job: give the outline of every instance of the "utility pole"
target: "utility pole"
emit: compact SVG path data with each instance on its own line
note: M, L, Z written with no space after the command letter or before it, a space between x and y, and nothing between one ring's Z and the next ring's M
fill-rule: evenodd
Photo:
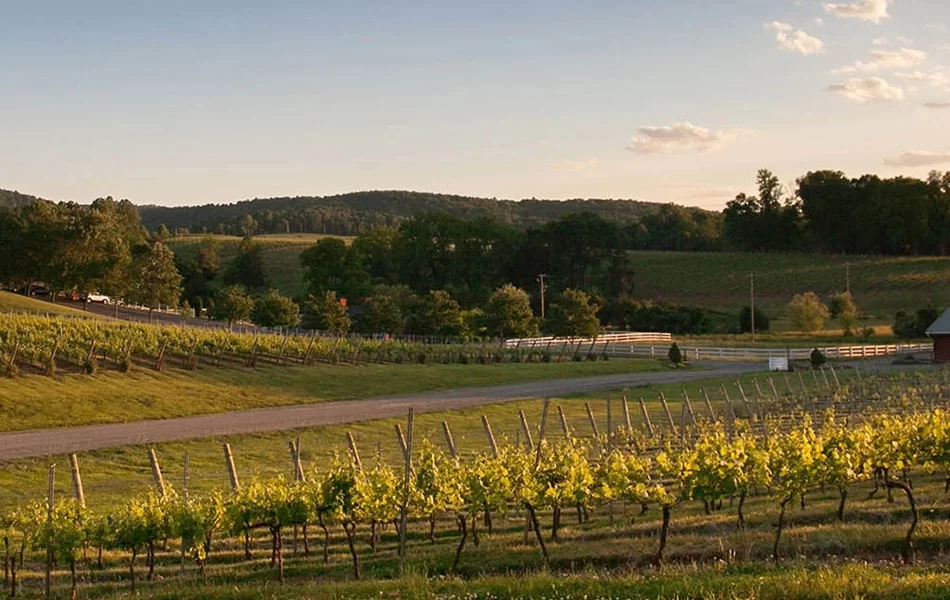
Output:
M540 289L540 311L542 320L545 316L545 292L546 288L545 281L546 274L543 273L538 275L537 279L539 283Z
M850 293L850 262L846 262L846 291L849 295Z
M755 345L755 305L754 282L754 272L750 276L750 303L751 305L750 310L751 328L752 344Z

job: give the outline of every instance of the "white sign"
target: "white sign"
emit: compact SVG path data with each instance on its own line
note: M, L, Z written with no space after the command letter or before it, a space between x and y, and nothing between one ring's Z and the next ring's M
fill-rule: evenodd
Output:
M788 357L769 357L769 371L789 371Z

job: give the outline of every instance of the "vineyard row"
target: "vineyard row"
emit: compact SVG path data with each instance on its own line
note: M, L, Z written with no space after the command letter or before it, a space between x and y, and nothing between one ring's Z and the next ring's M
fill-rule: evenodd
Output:
M629 409L624 409L625 420L590 438L577 437L558 410L564 437L546 435L554 426L547 401L538 428L529 428L523 413L519 414L524 436L519 445L498 445L485 418L490 452L463 455L458 451L447 423L443 425L447 451L426 440L414 445L412 411L405 432L396 427L404 462L399 469L379 458L365 466L351 436L349 457L336 460L328 469L308 471L301 464L299 446L291 442L294 479L253 480L241 485L227 444L225 450L231 490L198 496L175 491L163 481L153 452L152 458L156 487L106 514L88 512L79 492L76 499L33 503L4 515L2 526L13 587L26 550L46 553L48 570L54 562L69 566L74 578L85 547L112 549L127 553L130 584L135 587L135 561L144 554L150 579L156 564L156 552L169 539L179 538L202 572L223 537L243 539L244 557L250 561L252 533L263 529L270 539L271 560L278 578L283 579L283 546L287 528L303 528L305 548L309 549L307 528L317 526L323 534L323 562L329 561L330 528L341 528L346 537L355 578L361 574L356 538L358 528L368 529L371 548L375 551L382 527L392 525L400 536L400 556L406 556L408 528L427 524L431 542L440 516L451 515L458 538L454 562L456 569L481 520L492 535L492 516L522 514L546 564L549 559L548 543L560 543L563 511L575 509L581 521L617 502L661 510L662 522L652 563L661 564L676 510L686 502L701 502L706 512L721 509L724 500L734 501L737 528L745 527L744 507L749 496L767 495L779 510L772 555L778 561L788 504L822 488L840 492L837 520L844 520L849 489L859 482L872 481L878 489L903 493L911 510L902 555L906 563L914 560L913 534L921 517L911 480L912 473L942 473L950 479L950 414L944 411L948 391L944 373L885 378L866 377L849 385L829 385L808 396L760 397L760 411L741 419L729 406L707 418L691 418L671 427L630 426ZM541 518L550 518L549 537L542 528Z
M551 362L606 359L607 347L594 348L594 344L527 349L495 342L440 344L359 338L265 334L239 334L225 331L57 317L7 314L0 316L0 366L11 376L17 374L20 368L52 376L59 367L94 374L101 366L126 372L136 365L160 370L170 364L193 370L201 365L255 367L263 363L279 365L293 364L430 363L482 364L500 362Z

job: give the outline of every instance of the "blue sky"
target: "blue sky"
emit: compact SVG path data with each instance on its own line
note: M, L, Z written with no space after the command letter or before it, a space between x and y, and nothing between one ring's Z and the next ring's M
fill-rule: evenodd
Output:
M50 198L87 202L104 195L166 205L230 202L253 197L330 194L367 189L410 189L504 198L634 198L719 208L739 191L752 192L756 168L770 167L788 184L809 170L833 167L855 176L867 172L924 176L930 169L950 169L950 6L947 0L732 0L728 2L701 0L406 2L95 1L0 0L0 186Z

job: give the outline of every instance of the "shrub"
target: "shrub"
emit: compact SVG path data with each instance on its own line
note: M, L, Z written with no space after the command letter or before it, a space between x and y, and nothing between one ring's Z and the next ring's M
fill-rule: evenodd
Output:
M683 358L682 353L677 343L674 342L670 348L668 355L670 362L675 365L679 365L683 362Z
M927 328L938 318L939 313L936 309L930 308L918 309L914 315L910 315L903 311L898 311L895 315L895 321L892 330L896 337L905 339L920 338L925 337Z
M650 302L625 301L619 308L623 315L623 326L630 331L657 332L667 332L677 335L696 335L712 333L720 328L724 330L728 328L730 319L728 315L723 315L700 308L677 306L662 303Z
M828 309L814 292L807 292L793 297L788 306L789 319L798 330L805 334L809 334L822 329L830 315Z
M846 292L840 292L832 296L829 305L829 312L832 318L836 319L842 327L846 336L852 335L858 319L858 309L850 293Z
M812 367L816 369L819 368L827 362L827 360L825 356L818 348L814 348L810 355L810 360Z

